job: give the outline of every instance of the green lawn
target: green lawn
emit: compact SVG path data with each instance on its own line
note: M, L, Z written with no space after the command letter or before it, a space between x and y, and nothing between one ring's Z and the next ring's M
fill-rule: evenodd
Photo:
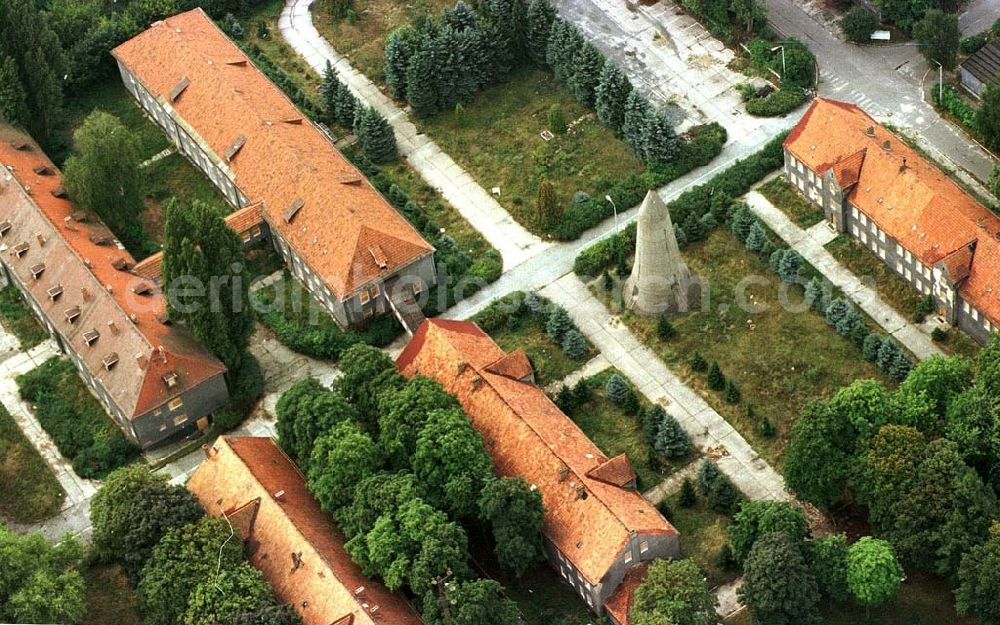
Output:
M703 497L699 496L695 505L689 508L680 507L678 494L674 494L666 499L668 511L667 518L680 533L680 545L682 557L691 558L705 572L710 588L732 581L740 573L736 570L726 570L717 565L716 558L728 541L727 529L731 522L731 518L709 509Z
M400 2L396 0L366 0L353 5L358 17L353 20L332 18L331 8L335 3L331 0L320 0L313 5L314 23L317 29L333 46L339 53L345 55L354 67L376 82L384 83L384 47L389 34L398 27L413 23L424 16L438 16L442 10L456 5L454 0L417 0L413 2Z
M707 240L686 246L683 253L692 270L712 285L708 312L697 311L680 315L673 322L679 336L665 343L656 336L656 320L627 313L624 318L631 329L735 427L771 464L779 468L791 426L806 401L830 396L856 379L876 378L889 385L888 380L869 362L865 361L857 345L836 333L814 311L792 312L779 305L779 280L759 257L749 252L727 229L714 230ZM705 375L691 370L690 361L695 352L700 352L708 362L718 361L725 376L734 380L742 393L742 404L730 405L719 393L708 389ZM763 437L759 430L761 417L767 417L777 428L777 437ZM749 312L739 305L741 286L746 304L769 307L767 311ZM796 305L802 301L801 287L790 288L789 302ZM743 406L746 402L752 404L756 417L753 421L746 416ZM747 276L766 281L763 285L741 283Z
M18 338L22 350L28 350L36 346L48 338L48 334L38 321L33 312L22 297L19 290L14 285L0 290L0 317L4 327Z
M60 510L65 497L65 493L45 462L4 407L0 404L0 518L17 523L33 523L49 518Z
M526 314L519 326L513 328L505 326L491 332L490 336L507 353L519 348L524 349L535 370L536 383L543 387L551 383L558 382L581 367L596 354L596 350L588 343L588 352L580 358L571 358L556 344L549 339L545 331L544 324L540 317Z
M686 459L679 459L673 462L658 458L656 454L647 443L641 431L639 420L636 415L628 413L606 398L605 383L616 370L610 369L584 380L592 389L592 399L572 411L571 418L603 453L610 458L625 453L637 474L638 490L644 491L655 486L686 463ZM639 400L644 407L649 405L643 397Z
M137 625L141 622L135 606L133 593L126 578L117 565L94 565L84 571L84 576L86 587L86 614L81 625Z
M803 228L807 228L823 221L825 217L822 209L809 201L782 175L771 179L757 188L760 193L788 216L794 223Z
M916 318L922 295L901 276L894 271L867 248L848 234L842 234L825 246L834 257L865 283L873 286L881 298L891 305L894 309L908 319ZM972 356L978 353L980 346L960 329L953 329L949 331L947 340L938 344L947 351Z
M523 225L541 235L546 235L546 229L538 224L536 207L539 183L545 177L553 183L557 200L563 206L568 205L576 191L582 191L600 198L612 184L624 179L629 173L641 173L646 169L633 155L626 144L618 138L546 71L538 69L514 70L503 82L484 91L461 112L448 111L417 123L446 152L468 171L487 190L497 187L502 191L498 201ZM553 105L559 105L568 123L583 118L575 128L546 142L539 134L548 127L547 114Z

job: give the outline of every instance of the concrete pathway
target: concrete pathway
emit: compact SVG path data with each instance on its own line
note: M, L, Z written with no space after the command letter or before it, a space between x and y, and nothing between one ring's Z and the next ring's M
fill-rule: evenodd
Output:
M38 451L66 493L62 509L53 517L38 523L24 526L16 524L10 526L18 531L39 531L49 540L55 542L68 533L79 536L85 541L89 535L89 503L98 486L98 482L81 478L73 471L71 463L60 454L54 442L42 427L29 407L21 398L15 381L16 377L34 369L50 358L60 355L56 344L50 339L26 352L18 352L0 363L0 400L32 444ZM8 334L5 329L0 329L3 336Z
M722 585L718 587L713 591L718 601L716 608L717 614L724 618L727 618L746 608L740 601L737 593L743 582L743 578L739 577L731 582Z
M879 297L876 289L871 287L837 261L823 246L835 237L824 222L804 230L791 221L785 214L757 191L752 191L744 197L754 213L759 217L787 243L871 317L880 326L920 359L944 354L933 342L928 334L919 326L910 322Z
M661 483L649 490L643 493L643 497L651 503L657 505L680 489L685 479L694 478L698 471L702 461L702 458L696 458L683 468L664 479Z
M543 389L548 393L553 394L557 392L564 386L571 387L575 385L580 381L598 374L608 369L611 365L603 354L599 354L591 359L580 368L566 376L564 379L550 383Z
M404 112L370 80L359 72L322 37L313 25L310 7L315 0L287 0L279 19L279 29L292 48L301 55L316 72L322 74L328 61L332 65L339 77L361 101L381 112L394 127L400 152L429 185L441 193L501 254L505 270L518 266L546 249L550 245L520 226L495 199L460 166L425 135L420 133Z
M720 468L749 499L791 500L789 494L785 491L783 478L764 459L757 455L741 435L698 394L673 373L653 351L638 340L621 320L612 316L602 302L595 298L577 276L568 274L542 289L540 294L565 307L579 328L614 366L634 384L651 402L661 404L675 417L688 433L695 447L708 457L713 458Z

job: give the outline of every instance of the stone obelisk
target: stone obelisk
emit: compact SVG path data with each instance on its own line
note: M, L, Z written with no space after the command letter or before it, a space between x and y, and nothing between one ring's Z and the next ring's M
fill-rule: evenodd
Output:
M655 191L649 191L640 207L637 221L636 250L633 268L624 288L624 300L627 308L644 315L674 314L696 309L700 303L701 288L698 278L692 274L681 256L674 229L668 208Z

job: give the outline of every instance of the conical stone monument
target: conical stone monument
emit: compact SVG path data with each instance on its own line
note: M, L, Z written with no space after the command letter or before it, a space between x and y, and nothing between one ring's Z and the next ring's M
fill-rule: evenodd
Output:
M696 309L700 305L701 287L699 279L692 274L681 256L668 208L655 191L649 191L640 208L637 220L636 249L634 265L630 276L625 283L624 296L626 307L644 315L672 314Z

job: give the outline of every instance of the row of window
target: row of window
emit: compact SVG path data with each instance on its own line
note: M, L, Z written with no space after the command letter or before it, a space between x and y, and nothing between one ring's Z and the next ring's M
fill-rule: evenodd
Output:
M962 309L964 313L978 323L979 323L989 332L1000 330L1000 326L992 323L991 320L984 315L977 309L971 306L967 301L963 300L962 303Z

